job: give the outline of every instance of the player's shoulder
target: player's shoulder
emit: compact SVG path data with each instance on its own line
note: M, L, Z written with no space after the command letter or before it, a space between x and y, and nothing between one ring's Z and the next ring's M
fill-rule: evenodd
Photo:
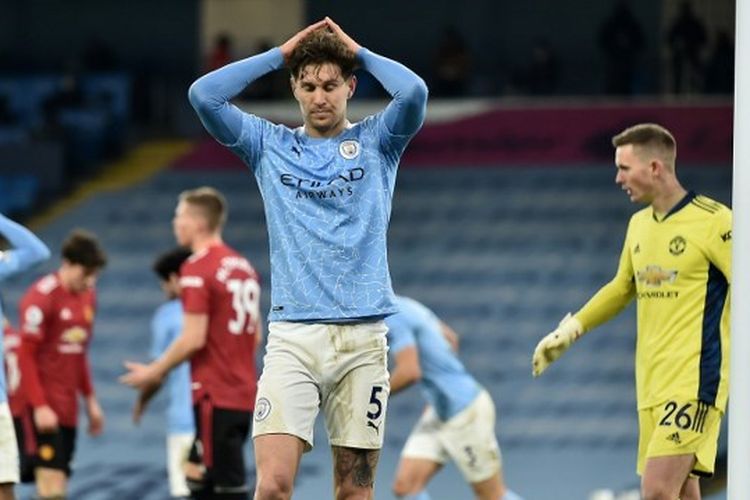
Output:
M249 259L230 246L224 244L221 252L216 255L219 257L218 264L219 270L217 275L225 274L227 275L237 271L243 273L259 282L260 281L259 276Z
M180 268L180 274L183 275L200 272L203 269L210 264L211 248L209 247L193 253L193 254L184 261Z
M362 131L370 132L373 131L377 131L384 118L384 112L382 109L381 111L373 114L368 115L352 125L352 128L358 128Z
M653 218L653 210L649 205L633 213L628 224L632 225L644 222L649 220Z
M731 217L731 209L722 203L707 196L698 194L693 197L690 202L690 208L697 213L707 217Z
M431 319L434 315L430 309L420 302L412 298L403 296L396 296L396 302L399 312L405 320L411 324L416 324L423 323Z
M56 274L49 274L40 278L35 282L32 285L29 289L26 295L27 298L38 297L48 297L61 290L60 280Z

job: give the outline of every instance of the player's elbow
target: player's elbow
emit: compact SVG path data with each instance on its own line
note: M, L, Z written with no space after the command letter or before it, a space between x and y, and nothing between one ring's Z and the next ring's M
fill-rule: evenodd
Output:
M37 264L47 260L51 257L51 253L49 249L46 245L40 245L36 254L34 264Z
M206 89L202 79L198 79L189 87L188 94L188 99L191 105L194 109L199 110L205 107L207 102L208 102Z
M413 83L405 93L405 99L409 102L416 106L425 106L428 99L429 91L425 82L422 78L417 76Z
M211 82L204 76L195 81L190 87L188 91L188 99L192 107L199 113L213 110L221 106L222 102L216 98L216 92L213 91Z

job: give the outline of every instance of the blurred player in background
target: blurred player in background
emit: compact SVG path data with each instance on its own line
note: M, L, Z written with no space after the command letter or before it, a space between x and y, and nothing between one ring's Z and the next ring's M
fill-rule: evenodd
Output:
M166 383L168 387L167 426L167 465L170 493L171 497L187 497L190 493L186 482L184 469L195 435L194 417L192 407L190 367L188 362L183 362L173 369L167 377ZM191 256L191 250L179 247L158 256L152 267L168 300L156 310L151 323L152 338L151 355L152 359L158 359L181 333L183 325L183 312L180 300L180 267ZM156 386L140 392L133 413L133 421L138 424L148 403L155 393Z
M7 383L8 399L18 446L20 478L21 483L34 483L34 457L35 449L28 449L29 441L24 437L33 433L33 421L31 417L31 412L27 409L28 401L20 387L22 375L20 367L20 359L21 335L12 325L7 317L3 317L3 340L5 371Z
M9 244L9 248L0 252L0 282L13 275L21 272L49 258L50 252L46 245L29 230L0 214L0 234ZM19 455L11 411L9 407L7 394L9 390L16 392L18 379L12 376L9 381L11 385L6 384L6 370L0 370L0 500L10 500L14 499L13 485L19 481ZM2 301L0 301L0 317L1 325L0 334L6 331L6 326L10 326L5 320Z
M95 437L103 431L104 415L95 394L87 352L92 338L96 303L95 283L99 274L106 264L106 255L94 235L83 230L75 230L68 235L61 248L62 262L57 271L41 278L28 289L20 302L19 317L22 338L21 357L21 389L29 402L34 431L24 436L27 446L35 445L35 477L38 496L43 499L65 497L75 447L78 413L78 395L82 394L89 423L88 432Z
M393 360L390 382L392 395L418 382L428 405L404 446L393 489L396 497L414 500L430 500L425 489L428 483L447 461L453 461L472 488L478 500L521 500L518 496L506 488L503 481L501 453L495 434L496 413L494 404L489 394L467 371L457 356L458 338L455 332L424 305L410 298L397 296L398 313L387 317L389 352Z
M256 499L290 498L302 454L312 448L314 421L322 406L333 454L335 498L371 498L379 452L383 442L384 422L389 391L384 317L397 311L386 258L386 235L398 163L406 145L423 124L428 89L418 76L402 65L364 49L328 18L301 30L278 48L228 65L197 80L190 88L189 98L208 132L242 158L254 173L264 201L271 250L272 298L268 343L258 393L253 432L258 478ZM286 66L290 69L292 92L299 104L304 125L293 130L242 111L229 102L257 78ZM378 79L393 98L384 111L355 124L347 121L347 104L356 89L355 67L359 65Z
M645 499L673 499L692 500L701 498L698 477L713 475L720 425L728 396L729 328L729 292L731 277L732 213L727 207L711 199L685 190L678 181L675 171L676 141L669 131L657 124L638 124L616 135L612 142L615 147L616 181L633 202L648 205L631 217L616 275L604 286L574 315L567 315L556 329L540 341L533 355L533 374L538 376L582 335L617 315L635 298L637 302L636 378L640 433L637 471L642 477L642 494Z
M255 350L262 334L259 308L260 286L257 273L248 261L223 242L222 232L227 216L227 205L223 195L213 188L203 187L181 193L173 221L173 226L178 245L190 248L193 254L180 268L180 283L183 312L183 327L180 335L158 359L148 364L126 362L127 373L120 378L122 382L146 392L154 392L168 373L185 360L190 359L196 434L193 450L204 466L198 475L193 468L187 478L193 499L247 500L249 489L247 484L243 448L249 434L256 391Z

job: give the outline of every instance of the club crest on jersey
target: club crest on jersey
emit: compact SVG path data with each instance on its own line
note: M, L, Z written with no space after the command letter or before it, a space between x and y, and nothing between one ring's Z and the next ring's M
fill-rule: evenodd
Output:
M685 251L686 247L686 241L682 236L677 236L671 240L669 244L669 250L672 255L676 256L680 255Z
M673 283L677 277L678 271L676 270L666 270L657 265L649 265L644 269L637 272L636 276L639 282L644 283L648 286L659 287L664 283Z
M350 160L355 158L359 156L360 152L360 146L358 141L354 140L346 140L341 142L339 146L339 152L344 159Z
M271 404L269 400L264 397L260 397L257 402L255 408L254 418L256 422L261 422L267 418L271 411Z

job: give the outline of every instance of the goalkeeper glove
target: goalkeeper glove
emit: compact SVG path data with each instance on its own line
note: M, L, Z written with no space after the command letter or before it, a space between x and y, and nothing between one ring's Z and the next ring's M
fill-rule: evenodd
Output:
M536 347L533 355L532 366L532 373L536 377L542 374L552 362L556 360L577 340L584 334L583 327L579 320L568 313L561 321L556 329L541 340Z

